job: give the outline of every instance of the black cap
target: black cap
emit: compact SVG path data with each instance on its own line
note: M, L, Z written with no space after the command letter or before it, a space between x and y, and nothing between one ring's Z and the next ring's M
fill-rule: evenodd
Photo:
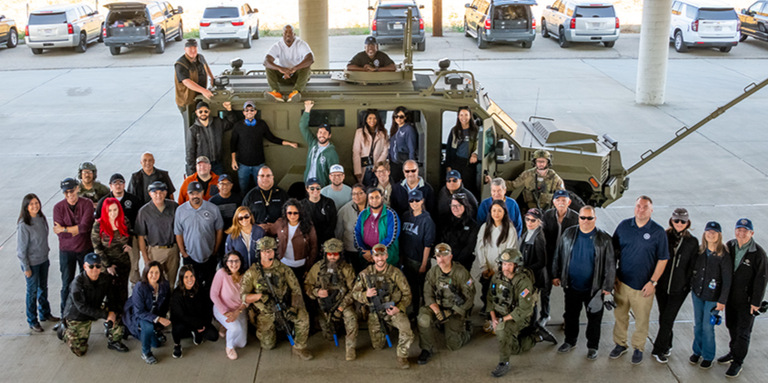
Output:
M100 256L94 253L88 253L84 258L84 263L91 264L91 265L100 264L101 262Z
M62 191L63 192L74 189L78 186L78 182L75 179L71 178L66 178L60 182L60 187Z
M314 184L316 184L320 185L320 184L319 180L315 177L311 177L307 179L305 183L306 187L308 187Z
M710 231L710 230L720 233L722 232L721 227L721 226L718 222L714 221L711 221L707 223L705 227L705 231Z
M326 123L323 123L319 125L319 129L323 129L327 130L330 135L331 133L331 127L330 125Z
M449 171L446 174L446 180L451 180L449 179L454 178L460 180L461 180L461 173L454 169Z
M203 188L201 183L197 181L192 181L194 182L189 183L187 189L188 193L195 192L203 192Z
M110 177L109 184L111 184L118 180L123 182L124 183L125 183L125 179L124 178L121 174L117 173L115 173Z
M367 36L365 40L365 45L373 44L377 44L377 41L375 37L373 36Z
M167 191L167 185L164 183L160 181L155 181L149 185L148 190L149 192L158 191Z
M184 45L185 48L190 47L198 47L198 44L196 39L190 38L192 39L187 39Z
M218 181L219 182L227 181L232 184L233 182L230 176L226 174L223 174L219 176Z
M423 194L421 190L417 189L415 189L408 194L408 198L409 202L412 201L419 201L423 200Z
M209 104L203 101L199 101L196 105L196 109L194 110L197 110L203 107L210 109Z
M528 216L530 216L539 220L541 220L543 217L542 211L537 208L532 208L528 210L525 215Z

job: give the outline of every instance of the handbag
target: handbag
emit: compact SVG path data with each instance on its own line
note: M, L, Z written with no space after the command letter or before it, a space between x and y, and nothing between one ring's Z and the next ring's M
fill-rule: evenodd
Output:
M378 185L378 179L373 171L373 167L375 166L373 157L374 153L375 143L375 137L374 137L369 155L360 159L361 163L361 167L365 169L362 182L364 186L369 187L374 187Z

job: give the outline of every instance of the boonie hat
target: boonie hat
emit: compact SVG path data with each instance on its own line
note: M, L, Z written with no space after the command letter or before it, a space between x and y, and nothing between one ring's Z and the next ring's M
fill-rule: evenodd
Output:
M95 253L88 253L84 258L84 262L90 264L94 265L96 264L100 264L101 262L100 256Z
M124 177L119 173L115 173L110 177L109 184L111 184L115 182L116 181L122 181L124 184L125 180Z
M435 246L435 254L438 256L445 256L450 255L452 254L452 250L450 246L445 243L441 243Z
M66 178L60 182L60 187L62 191L62 192L74 189L78 186L78 182L75 179L71 178Z
M198 156L196 160L196 164L202 162L209 164L210 164L210 161L208 157L206 156Z
M373 36L367 36L365 40L365 45L373 44L377 44L377 41L375 37Z
M197 181L192 181L194 182L189 183L187 189L188 193L195 192L203 192L203 188L201 183Z
M155 181L149 185L148 190L149 192L158 191L167 191L167 188L166 184L160 181Z
M373 255L380 254L388 254L386 245L380 244L376 244L372 249L372 253Z
M567 191L565 190L558 190L556 191L555 191L553 196L553 200L561 197L570 198L570 197Z
M461 177L461 173L456 170L451 170L447 172L446 176L446 180L450 180L452 178L459 179L460 181Z
M714 231L718 233L722 233L721 226L718 222L714 221L711 221L707 223L705 227L705 231Z
M735 229L736 228L745 228L751 231L754 231L753 226L753 224L751 220L747 218L740 218L736 223Z
M671 218L677 220L681 220L685 222L689 222L689 215L688 211L684 208L678 208L673 211L672 216Z
M339 172L340 173L344 173L344 169L342 165L336 164L335 164L330 167L329 175L330 174Z
M323 246L324 252L329 253L339 253L343 251L343 243L340 239L333 238L326 241Z

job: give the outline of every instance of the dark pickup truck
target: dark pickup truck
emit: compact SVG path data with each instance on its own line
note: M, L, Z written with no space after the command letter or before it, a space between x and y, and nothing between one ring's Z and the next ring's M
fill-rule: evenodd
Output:
M156 53L164 53L166 41L172 38L180 42L183 38L182 7L174 8L166 1L134 1L113 3L104 5L109 10L103 32L104 42L108 47L112 55L119 55L122 47L154 47Z

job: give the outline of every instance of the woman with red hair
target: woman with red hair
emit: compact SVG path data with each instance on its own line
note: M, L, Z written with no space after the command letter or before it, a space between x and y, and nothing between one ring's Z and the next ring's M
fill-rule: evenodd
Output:
M100 218L94 222L91 237L95 253L101 257L102 266L114 279L115 284L118 288L117 296L119 301L115 307L122 307L128 299L128 285L131 266L129 253L131 249L129 245L130 239L128 232L128 222L123 212L120 202L115 198L106 198L103 204Z

